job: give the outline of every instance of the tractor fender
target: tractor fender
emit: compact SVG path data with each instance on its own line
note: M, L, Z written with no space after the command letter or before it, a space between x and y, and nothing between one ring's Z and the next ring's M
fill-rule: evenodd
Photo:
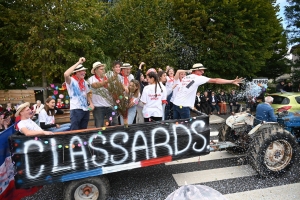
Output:
M285 131L282 126L281 126L276 122L268 122L260 124L259 124L254 127L248 134L249 135L251 135L258 132L258 131L262 131L262 130L270 128L270 127L275 128L276 128L278 132L283 132Z

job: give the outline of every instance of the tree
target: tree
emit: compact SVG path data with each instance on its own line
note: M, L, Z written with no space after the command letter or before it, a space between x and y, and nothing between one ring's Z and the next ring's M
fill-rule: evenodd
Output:
M244 76L253 76L265 66L266 60L271 58L273 51L272 47L274 43L274 38L279 39L277 34L284 31L280 24L280 20L276 18L276 12L279 8L274 5L275 1L263 0L227 0L223 1L213 0L185 1L179 0L174 0L174 8L172 16L174 16L173 26L183 37L187 47L193 51L194 55L190 60L189 64L197 62L202 62L205 66L209 68L208 75L220 76L226 78L231 78L235 75ZM187 49L185 46L181 48Z
M105 15L102 27L106 34L104 35L102 40L103 44L103 51L113 59L116 59L136 65L141 61L144 61L148 67L162 67L175 64L177 59L174 53L174 48L178 42L178 38L170 27L169 20L172 7L171 1L157 0L150 1L144 0L123 0L121 1L117 1L108 11L107 15Z
M288 24L287 27L287 31L289 35L289 42L292 44L298 44L300 41L300 0L288 0L289 4L288 6L285 6L285 10L284 15L285 13L286 20Z
M15 72L22 72L36 82L43 81L43 87L47 87L47 82L52 82L56 78L62 82L64 71L76 62L80 56L86 56L88 59L87 65L91 66L91 64L99 59L105 58L97 39L102 33L99 23L104 9L103 4L96 0L80 0L82 1L70 0L62 1L58 0L48 1L44 0L38 1L25 0L11 1L1 1L0 8L1 15L0 18L2 25L0 29L1 45L1 49L6 51L5 55L11 54L15 64L13 68Z

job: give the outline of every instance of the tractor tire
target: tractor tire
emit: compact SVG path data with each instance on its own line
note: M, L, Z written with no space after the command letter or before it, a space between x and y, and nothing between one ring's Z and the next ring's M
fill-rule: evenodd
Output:
M65 183L64 194L64 198L62 199L69 200L106 200L109 194L110 187L108 179L104 176L97 176L95 177L91 177L83 179L76 180Z
M260 176L266 177L272 175L278 175L285 172L294 163L296 158L297 144L294 136L287 131L280 128L279 130L277 126L273 126L261 130L256 133L252 135L252 142L249 147L248 152L248 156L251 166L257 171Z
M220 142L227 141L231 141L232 139L230 135L232 129L225 123L223 123L219 129L218 137L218 141L222 141ZM236 155L243 154L248 150L241 147L237 146L233 147L230 147L226 148L226 151L231 154Z

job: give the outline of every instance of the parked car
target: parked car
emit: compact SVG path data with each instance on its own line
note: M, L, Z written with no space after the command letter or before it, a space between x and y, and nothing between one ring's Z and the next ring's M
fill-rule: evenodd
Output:
M274 109L275 113L281 112L285 110L287 110L291 112L296 112L300 111L300 93L291 92L288 92L284 93L274 93L269 95L274 98L272 105L271 105Z

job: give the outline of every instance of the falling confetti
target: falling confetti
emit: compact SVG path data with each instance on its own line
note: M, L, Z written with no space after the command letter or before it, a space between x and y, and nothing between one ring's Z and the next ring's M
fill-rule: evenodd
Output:
M112 117L109 117L109 120L112 121Z
M65 148L69 148L68 144L67 146L66 144Z
M79 142L78 147L81 147L81 144Z
M102 127L102 130L105 130L106 128L107 127Z
M36 138L35 136L35 140L38 140L37 136Z
M182 106L180 106L180 109L182 109Z
M100 135L103 133L100 131L97 133Z
M58 145L58 148L62 148L62 145Z
M118 107L119 106L114 106L114 109L117 109Z
M109 122L106 122L107 127L109 124Z
M116 100L116 103L120 103L120 100Z
M48 141L44 141L45 144L48 144Z
M115 112L112 112L112 115L115 115Z

